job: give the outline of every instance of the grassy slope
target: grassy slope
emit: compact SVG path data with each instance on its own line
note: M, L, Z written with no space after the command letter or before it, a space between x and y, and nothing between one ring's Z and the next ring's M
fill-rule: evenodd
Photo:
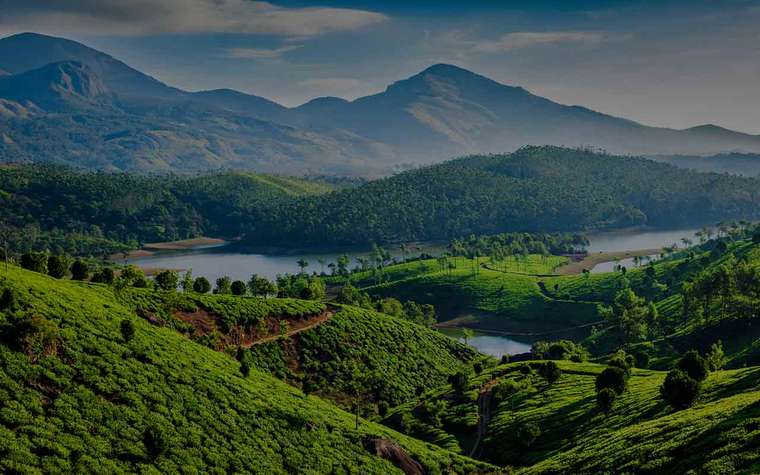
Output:
M281 339L251 348L256 365L300 385L306 384L312 391L336 401L345 407L350 407L351 403L347 398L357 374L369 379L362 385L366 390L361 396L367 402L383 401L392 407L414 397L417 391L423 391L445 383L448 376L463 368L477 356L475 351L435 331L407 321L368 310L344 306L330 321L287 339ZM367 406L364 411L372 412L375 407Z
M589 363L559 362L564 374L551 386L540 376L523 374L519 369L524 363L502 365L491 369L471 380L464 400L457 402L449 388L425 396L429 401L450 400L442 429L455 437L463 447L470 448L477 425L477 396L480 388L489 382L507 380L528 384L528 388L492 407L492 417L484 439L483 458L499 463L509 463L527 473L681 473L702 467L716 473L752 472L760 467L760 453L757 442L760 438L760 394L757 390L760 368L713 372L705 383L705 390L696 407L675 413L659 399L658 389L665 376L663 371L633 370L628 390L617 402L611 414L606 416L596 408L594 379L605 366ZM528 449L519 442L518 430L526 423L537 424L541 434ZM416 410L416 402L394 409L387 420L399 420L401 414ZM440 441L450 443L450 439L439 436Z
M196 344L168 329L152 326L115 301L108 287L60 281L12 267L6 283L16 291L24 307L21 313L41 315L56 324L60 331L59 356L43 358L33 365L24 353L17 351L13 336L7 332L8 315L1 316L7 337L0 345L0 392L5 403L0 412L0 463L4 470L23 473L54 472L146 472L224 473L233 472L283 473L297 470L307 473L394 473L396 467L372 455L363 445L369 437L380 436L396 440L433 473L451 469L462 473L476 464L395 433L376 424L362 422L358 431L353 429L353 417L314 397L306 397L299 391L255 369L248 378L242 378L236 360ZM145 433L162 433L168 448L152 462L144 445ZM135 339L125 344L118 329L122 320L132 320L136 329Z
M545 275L551 272L554 267L562 262L563 258L552 257L544 264L540 256L530 256L526 263L506 262L506 273L502 263L491 264L487 259L479 259L482 266L476 275L473 269L472 260L461 258L456 259L456 268L449 272L440 270L435 260L419 261L390 266L385 271L386 282L374 285L374 280L369 274L356 276L359 286L365 288L369 293L382 296L392 296L405 300L410 299L435 305L441 320L456 319L460 323L479 328L517 332L541 332L562 330L598 320L596 304L549 298L540 290L539 282L546 279L533 274Z

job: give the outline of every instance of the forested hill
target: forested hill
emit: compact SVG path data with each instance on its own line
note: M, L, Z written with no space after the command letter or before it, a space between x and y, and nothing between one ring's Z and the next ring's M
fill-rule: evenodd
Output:
M295 246L327 244L349 244L450 238L470 234L489 234L507 231L560 231L645 224L662 227L710 223L731 218L751 219L760 216L760 182L753 179L690 171L640 158L622 157L585 150L545 146L523 148L509 155L472 156L404 173L351 189L284 202L267 213L247 239L256 244L288 243Z
M10 251L22 252L31 249L94 255L113 253L123 247L134 248L145 242L169 241L205 235L236 237L250 230L250 224L262 218L264 211L283 200L289 200L296 196L328 192L334 187L323 182L293 178L233 172L194 177L147 177L134 175L84 172L65 167L41 165L0 165L0 237L8 240Z

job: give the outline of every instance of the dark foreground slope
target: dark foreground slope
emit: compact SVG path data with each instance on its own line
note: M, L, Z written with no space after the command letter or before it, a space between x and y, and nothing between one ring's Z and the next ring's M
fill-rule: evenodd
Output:
M481 471L484 466L400 435L381 426L362 421L356 430L353 416L255 370L245 379L235 359L192 342L172 330L153 326L117 302L110 290L101 286L59 281L12 267L1 283L16 295L15 312L1 311L2 339L0 345L0 390L3 402L0 418L0 471L8 473L70 472L124 473L144 471L214 473L248 472L259 473L400 473L395 465L377 454L378 447L394 447L388 452L405 453L428 473ZM128 340L120 329L124 320L134 324L135 336ZM376 442L377 438L394 442Z
M248 238L253 243L287 243L293 246L320 244L355 244L379 242L438 239L510 231L574 231L585 228L618 227L642 224L667 227L708 223L731 218L750 218L760 216L760 182L752 179L689 171L639 158L621 157L584 150L553 147L527 147L508 155L468 157L404 173L352 189L286 203L266 215Z

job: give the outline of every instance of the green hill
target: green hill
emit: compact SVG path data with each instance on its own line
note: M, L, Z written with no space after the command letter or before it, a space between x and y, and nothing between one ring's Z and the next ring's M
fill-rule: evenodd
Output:
M760 394L757 390L759 368L712 372L704 384L703 392L695 407L675 412L659 397L659 388L665 376L665 372L634 369L626 390L607 416L596 406L595 377L605 368L601 364L558 362L562 372L558 380L551 384L535 372L543 362L532 362L533 370L527 370L529 363L513 363L492 368L469 380L462 393L446 388L391 411L385 422L444 446L459 445L466 454L473 450L483 459L498 463L510 463L520 473L693 473L755 473L760 467L760 451L756 442L760 434L757 421L760 416ZM486 410L488 421L477 447L478 422ZM537 427L538 431L528 437L525 427Z
M732 218L750 219L759 216L760 190L757 180L707 173L699 173L639 158L615 156L583 150L543 146L523 148L511 154L467 157L403 173L355 188L283 203L265 216L248 237L249 241L260 244L287 243L291 246L368 244L401 241L449 239L474 234L492 234L507 231L576 231L589 228L620 227L641 224L670 227L709 223Z
M401 471L390 461L418 464L428 473L489 471L487 466L429 446L373 423L361 421L357 430L353 416L254 369L244 378L236 359L193 342L172 329L155 326L140 318L105 286L57 280L11 267L0 285L15 295L14 311L9 311L7 293L0 316L0 392L4 402L0 414L0 464L2 472L23 473L58 472L147 472L225 473L234 472L277 473L392 473ZM122 326L134 328L133 338Z

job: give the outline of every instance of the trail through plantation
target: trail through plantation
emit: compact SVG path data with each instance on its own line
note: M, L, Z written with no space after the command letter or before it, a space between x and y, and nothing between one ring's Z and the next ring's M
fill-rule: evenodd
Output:
M487 430L491 417L491 412L492 388L498 381L498 379L493 379L486 383L480 390L478 398L478 410L479 416L477 432L477 436L474 444L469 456L475 458L479 456L478 450L482 439Z
M330 320L336 313L334 309L327 309L313 318L297 321L293 325L293 327L288 329L288 331L264 337L243 346L247 348L257 345L276 340L283 337L289 338L292 336L301 332L309 330Z

